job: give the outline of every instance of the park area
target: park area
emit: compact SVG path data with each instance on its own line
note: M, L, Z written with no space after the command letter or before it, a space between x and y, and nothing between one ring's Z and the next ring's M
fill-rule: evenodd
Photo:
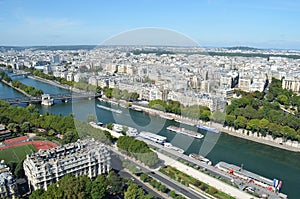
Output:
M18 163L25 159L27 154L31 154L41 149L43 150L53 148L58 146L54 143L49 141L29 141L27 137L26 136L22 136L20 137L15 138L7 140L6 140L2 143L4 144L0 149L0 160L4 160L6 163L13 162Z
M0 159L5 161L7 163L11 162L15 162L17 163L25 159L27 154L30 154L36 151L35 147L31 144L27 144L27 145L18 146L10 148L7 148L3 150L0 150Z

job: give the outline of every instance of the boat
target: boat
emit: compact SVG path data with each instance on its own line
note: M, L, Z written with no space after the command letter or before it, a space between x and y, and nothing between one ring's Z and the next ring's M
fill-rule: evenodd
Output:
M184 150L178 147L172 145L171 143L166 142L164 143L163 144L164 147L178 152L179 153L184 153Z
M110 100L106 100L108 101L104 101L111 104L117 106L119 105L118 102L117 102Z
M176 119L175 121L179 123L184 124L191 126L195 126L196 125L191 122L180 120Z
M139 133L139 137L155 142L161 144L163 144L167 139L166 137L151 133L149 132L143 131Z
M128 107L124 104L122 103L121 102L120 107L125 108L126 108Z
M190 157L197 160L207 164L208 165L212 165L212 162L208 159L200 155L193 153L188 155L190 156L188 157Z
M113 130L119 133L121 133L123 130L123 126L122 125L113 123Z
M99 126L103 126L104 124L101 122L97 122L98 127Z
M110 111L116 113L120 114L123 112L121 110L113 109L109 107L104 106L97 104L97 107L102 109Z
M128 127L128 129L126 133L126 135L132 137L136 137L138 134L138 130L137 129L132 127Z
M99 97L97 99L102 102L105 102L105 100Z
M140 112L144 111L140 108L134 107L135 108L132 108L130 109Z
M179 133L192 137L200 139L204 137L203 135L197 132L193 131L187 129L174 126L170 125L172 126L168 126L167 129L168 130L178 133Z
M216 133L220 133L221 132L217 130L217 129L209 127L202 125L197 125L197 129L198 128L202 130L204 130L210 132Z
M218 162L215 167L230 174L238 177L265 188L270 190L273 191L280 189L282 185L282 181L280 184L280 181L276 179L272 180L265 177L259 175L250 171L244 169L243 166L240 167L233 164L231 164L224 162Z
M174 120L174 118L172 116L164 114L160 114L160 117L168 120Z

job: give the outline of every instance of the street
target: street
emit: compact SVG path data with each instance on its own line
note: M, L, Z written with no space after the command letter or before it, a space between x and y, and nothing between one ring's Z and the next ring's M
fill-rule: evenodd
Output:
M112 168L121 170L122 164L120 158L119 159L118 157L119 161L115 162L117 158L116 156L120 156L119 155L124 158L128 162L135 166L140 168L141 173L145 173L164 184L171 188L173 190L189 198L194 199L205 199L205 197L199 194L192 192L191 191L189 188L170 178L165 178L165 176L159 172L154 170L152 171L146 168L142 165L132 161L132 160L128 158L123 154L122 154L115 149L116 148L111 148L113 152L112 157L115 157L113 158L112 159ZM154 191L150 192L153 193L153 192Z

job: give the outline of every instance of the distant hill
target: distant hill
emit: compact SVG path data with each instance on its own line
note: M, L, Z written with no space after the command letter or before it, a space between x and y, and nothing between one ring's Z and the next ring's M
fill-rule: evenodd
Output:
M257 50L261 50L262 49L252 47L244 46L237 46L235 47L225 47L225 49L232 50L253 50L253 51Z
M97 46L95 45L63 45L59 46L0 46L0 51L1 49L6 50L11 50L9 49L18 50L30 49L39 50L78 50L80 49L89 50L93 49Z

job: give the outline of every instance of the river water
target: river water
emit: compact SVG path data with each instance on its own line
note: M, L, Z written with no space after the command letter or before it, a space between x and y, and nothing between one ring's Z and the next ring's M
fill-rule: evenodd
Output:
M48 113L67 115L73 113L75 117L84 120L88 114L93 114L97 116L98 121L105 123L113 122L134 127L141 131L143 130L155 133L167 137L167 140L174 145L184 149L186 154L195 153L205 155L215 164L220 161L223 161L237 165L243 165L243 168L263 176L271 179L276 178L283 181L282 192L287 194L289 198L299 198L300 192L300 153L292 152L253 142L222 133L218 134L200 132L206 136L202 139L194 139L180 134L176 134L167 130L166 127L170 125L180 126L191 130L200 131L194 127L189 126L173 121L166 120L156 116L152 116L145 113L118 107L112 107L123 111L120 115L96 107L96 104L111 106L108 104L94 100L81 100L66 103L62 102L57 102L54 106L46 107L37 105L41 113L50 112ZM54 94L61 93L69 93L69 91L29 78L20 79L20 81L27 85L32 85L43 90L46 93ZM20 97L24 96L0 82L0 98Z

